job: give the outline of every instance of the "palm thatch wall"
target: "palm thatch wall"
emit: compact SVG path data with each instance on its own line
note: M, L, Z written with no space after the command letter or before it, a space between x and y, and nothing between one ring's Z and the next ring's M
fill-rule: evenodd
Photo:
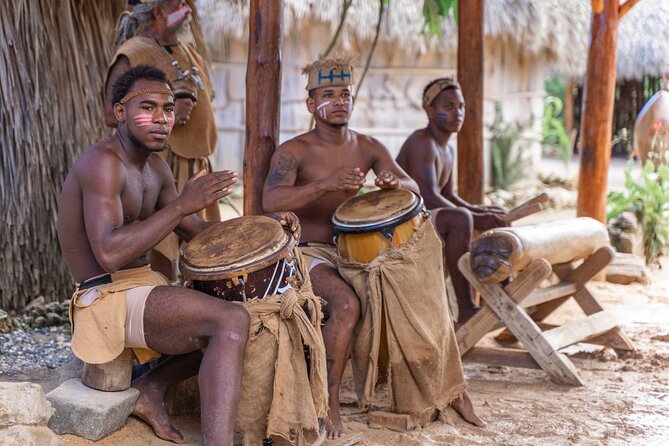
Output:
M108 133L102 119L102 92L106 69L112 50L111 46L116 18L125 5L125 1L67 0L14 0L0 2L0 180L0 213L4 221L0 229L0 307L9 308L19 307L38 294L42 294L49 300L64 299L72 290L72 281L58 247L56 231L57 200L66 174L76 156L91 143Z

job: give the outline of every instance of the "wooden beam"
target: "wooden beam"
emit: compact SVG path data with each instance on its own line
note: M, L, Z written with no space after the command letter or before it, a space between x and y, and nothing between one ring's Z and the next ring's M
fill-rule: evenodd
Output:
M471 203L479 204L483 202L484 191L483 106L484 90L483 86L484 72L483 68L484 34L483 26L484 0L458 0L458 48L457 75L466 104L466 114L462 128L458 135L457 154L457 177L458 185L457 194Z
M640 1L638 0L627 0L626 2L619 6L619 12L618 14L620 19L635 5Z
M243 175L244 187L244 215L262 214L262 192L265 179L269 170L272 155L278 144L279 132L281 77L283 0L264 1L260 0L251 0L250 5L248 54L246 82L246 134Z
M557 350L579 342L587 342L587 339L607 332L617 326L617 321L612 313L605 311L601 311L581 319L544 332L543 334L547 341Z
M474 347L463 356L463 361L470 362L480 363L497 366L504 366L537 369L541 368L527 351L515 349L505 348Z
M538 305L558 299L574 295L583 286L568 282L565 282L549 287L536 290L522 303L523 308L527 308Z
M456 335L461 356L463 355L475 345L490 331L494 329L499 321L499 317L493 312L489 306L484 306L479 312L457 330ZM517 278L505 287L504 290L515 303L520 303L549 276L551 272L551 268L547 261L543 259L536 259L519 274ZM470 258L469 253L465 253L460 259L458 263L459 269L464 272L464 268L471 272L469 260Z
M489 285L480 282L467 265L463 265L462 257L459 262L459 266L463 274L472 285L481 293L481 297L507 326L528 351L536 362L544 369L554 382L567 385L579 386L584 384L576 369L567 357L555 350L543 336L541 330L522 308L509 297L499 284Z
M593 3L593 10L591 32L591 42L588 57L587 71L585 83L581 125L581 146L577 216L588 216L605 223L606 209L608 171L611 152L612 121L615 93L619 10L619 0L600 0Z

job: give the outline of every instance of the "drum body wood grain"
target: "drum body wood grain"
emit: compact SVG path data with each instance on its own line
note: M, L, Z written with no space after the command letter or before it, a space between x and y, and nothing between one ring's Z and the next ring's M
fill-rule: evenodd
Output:
M219 223L197 235L187 244L180 262L180 270L194 289L219 298L231 301L247 301L253 299L262 299L273 294L279 294L296 279L299 274L293 253L296 241L276 220L262 216L245 216Z
M399 247L410 239L418 228L423 224L427 214L424 207L422 197L410 191L402 189L374 191L351 198L340 205L337 209L332 219L335 242L342 257L364 263L370 262L381 253L391 247Z

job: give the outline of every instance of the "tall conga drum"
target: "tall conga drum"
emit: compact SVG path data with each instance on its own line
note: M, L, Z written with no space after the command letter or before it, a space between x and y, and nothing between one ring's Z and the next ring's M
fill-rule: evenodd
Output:
M180 261L180 271L193 289L225 300L245 302L254 299L262 299L273 294L280 294L290 286L294 286L301 277L293 251L296 244L294 237L275 220L264 216L245 216L221 222L200 233L187 244Z
M407 242L424 222L428 215L421 196L411 191L403 189L392 189L375 191L350 198L339 206L332 217L333 231L335 235L335 243L341 256L348 259L363 263L370 262L381 253L391 247L398 247Z

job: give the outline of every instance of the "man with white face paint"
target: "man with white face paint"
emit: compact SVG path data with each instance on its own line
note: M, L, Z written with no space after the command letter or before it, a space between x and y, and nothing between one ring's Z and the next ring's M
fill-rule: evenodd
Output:
M193 13L185 0L128 0L135 7L131 12L125 11L119 21L115 55L111 62L106 81L105 122L109 127L116 127L111 98L113 85L116 79L131 67L145 64L155 66L167 74L168 80L175 94L175 125L167 143L168 148L162 155L171 167L178 191L182 191L189 178L201 171L212 172L212 167L208 157L214 153L217 140L217 133L211 100L211 88L203 58L199 55L193 45L184 42L191 33L188 24ZM152 266L173 281L176 279L176 263L179 251L179 238L172 232L152 251L150 260ZM220 221L218 203L213 203L199 214L205 221Z
M315 119L315 128L282 144L274 153L269 174L264 185L263 206L265 210L293 210L300 218L302 229L301 249L309 268L315 294L326 300L328 304L322 308L328 317L322 332L326 348L329 402L329 418L326 422L326 432L329 439L343 435L344 430L339 411L339 389L351 346L353 332L360 317L360 301L353 289L342 278L334 265L336 247L332 245L333 234L330 219L338 206L349 198L355 196L364 183L365 175L372 169L376 174L375 185L383 189L405 188L417 192L417 185L394 161L385 146L377 140L349 129L348 125L353 109L353 70L351 58L344 57L317 61L302 70L308 77L306 106Z

